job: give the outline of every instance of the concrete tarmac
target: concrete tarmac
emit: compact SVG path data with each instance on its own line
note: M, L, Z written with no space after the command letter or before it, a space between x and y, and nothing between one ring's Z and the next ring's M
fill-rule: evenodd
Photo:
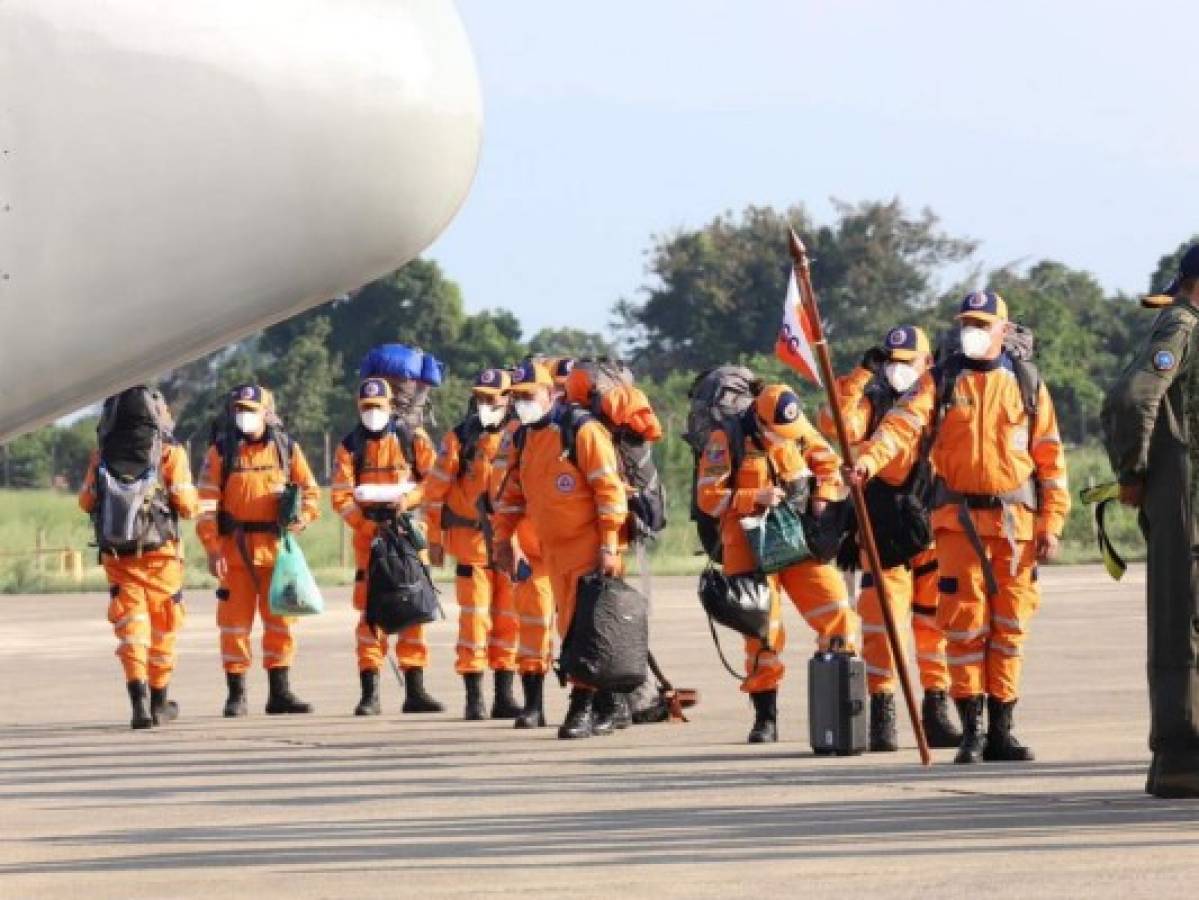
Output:
M952 751L936 751L936 766L921 768L908 731L899 754L816 759L807 745L804 676L811 634L794 610L787 610L789 676L780 698L781 742L768 747L744 744L751 708L717 661L691 579L657 579L653 644L670 677L703 693L689 725L641 725L614 736L574 743L557 741L553 728L519 733L506 722L461 722L462 690L452 668L456 607L446 604L451 621L432 626L431 688L450 710L436 716L402 716L398 686L386 674L383 717L363 720L350 715L357 698L352 614L345 590L330 591L330 613L301 623L293 686L318 709L314 716L266 717L264 675L257 667L250 678L252 714L241 721L220 718L223 693L211 596L192 593L174 690L183 712L179 723L151 732L130 732L125 693L102 595L0 597L0 897L206 897L649 896L1178 896L1192 893L1199 874L1199 802L1153 800L1143 794L1146 747L1143 569L1134 568L1119 586L1097 568L1059 568L1044 573L1044 602L1032 628L1017 732L1037 751L1036 763L953 766ZM565 695L553 689L550 719L560 721ZM722 631L726 654L739 660L739 639Z

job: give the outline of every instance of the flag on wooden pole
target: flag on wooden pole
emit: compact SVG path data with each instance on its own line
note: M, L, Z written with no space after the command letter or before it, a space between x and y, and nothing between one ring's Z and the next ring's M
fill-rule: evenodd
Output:
M803 306L795 273L793 268L789 276L783 320L775 346L775 356L798 373L818 386L822 385L818 367L812 347L814 330L810 323L807 310Z

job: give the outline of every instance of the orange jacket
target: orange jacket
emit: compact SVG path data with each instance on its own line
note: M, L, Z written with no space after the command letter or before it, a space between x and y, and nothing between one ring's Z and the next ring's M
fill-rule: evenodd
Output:
M425 489L425 516L430 544L443 544L448 554L464 564L481 565L488 561L488 548L482 529L444 523L445 511L460 519L481 521L480 498L490 497L493 463L500 446L502 435L498 432L484 432L478 436L472 461L463 469L462 443L456 432L451 430L444 437Z
M766 509L755 502L754 496L758 490L772 484L767 459L767 453L780 481L785 484L810 475L817 477L813 499L838 500L844 497L844 485L840 475L840 460L808 420L801 415L803 431L796 440L768 445L765 455L750 437L745 437L744 454L734 483L732 479L733 462L728 437L722 429L714 429L700 461L697 485L697 504L703 512L721 521L724 567L729 574L745 573L756 568L756 562L741 525L741 519L762 513Z
M403 510L415 510L423 503L429 475L436 460L436 452L430 437L422 427L413 431L413 450L416 472L406 458L400 440L394 433L388 432L378 438L367 438L364 446L362 470L355 476L353 455L346 447L349 435L339 444L335 454L331 488L331 506L353 531L355 547L360 551L368 551L376 530L376 524L365 515L364 510L371 507L392 504L359 503L354 496L354 489L360 485L396 485L411 481L415 486L404 498L400 505Z
M506 435L504 452L508 460L503 491L496 501L495 536L497 541L512 539L522 517L528 515L542 544L554 546L593 540L596 551L602 546L615 550L619 548L619 534L627 515L627 500L612 439L602 424L593 420L584 423L576 433L577 467L564 457L560 424L571 411L561 403L553 411L547 424L525 428L524 449L516 449L514 434Z
M855 453L859 453L867 439L871 437L869 430L875 412L873 402L865 391L876 376L870 370L859 367L837 380L842 414L851 444ZM900 452L878 472L878 477L891 486L898 487L904 483L918 458L918 446ZM835 424L828 405L820 409L819 422L821 432L833 443L837 440Z
M200 503L199 496L193 482L189 463L185 449L179 444L163 441L160 471L163 484L168 493L171 506L181 519L193 519L198 514ZM97 474L100 458L99 450L94 450L90 457L84 484L78 496L79 507L89 515L95 508L97 500ZM182 558L182 542L170 542L155 550L146 550L141 558L167 557Z
M501 433L500 444L491 466L491 481L489 488L493 511L499 502L499 496L504 486L509 464L514 436L521 426L517 420L510 420ZM541 543L537 536L536 529L531 519L526 515L520 519L515 531L515 539L521 553L527 558L540 558L542 554Z
M217 517L218 509L238 522L274 524L279 520L279 495L289 482L300 486L302 496L301 522L310 523L319 517L320 490L299 444L292 442L290 472L283 472L275 442L268 439L257 441L240 441L234 466L222 490L223 462L220 448L215 445L208 449L200 476L199 491L202 512L196 529L199 539L210 554L222 554L230 568L245 568L245 563L233 535L219 535ZM253 566L274 566L279 542L278 535L248 531L245 535L248 554Z
M1037 422L1029 423L1019 386L1005 356L992 362L968 363L956 381L952 406L947 410L930 454L932 465L951 491L966 494L1001 495L1018 489L1034 477L1039 484L1040 510L1035 512L1022 504L1013 505L1016 540L1030 540L1037 534L1061 535L1070 506L1065 457L1052 400L1044 383L1040 387ZM860 458L875 474L901 454L917 452L932 422L937 401L937 386L933 372L926 372L911 391L884 418L873 438L864 446ZM981 536L1005 536L1003 509L970 510L976 528ZM961 531L956 504L933 510L933 528Z

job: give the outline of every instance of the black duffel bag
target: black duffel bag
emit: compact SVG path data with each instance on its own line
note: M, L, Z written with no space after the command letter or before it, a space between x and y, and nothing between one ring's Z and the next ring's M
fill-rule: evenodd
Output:
M710 566L700 575L698 590L700 601L709 617L716 622L746 636L756 638L764 642L768 641L771 606L771 592L765 577L759 573L751 573L729 576L716 567Z
M646 598L622 579L593 573L579 578L574 614L560 651L559 674L563 680L570 678L600 690L627 692L637 689L648 677L649 604Z
M395 634L414 626L430 623L443 617L436 588L409 531L400 523L382 523L372 542L367 577L367 593L365 615L367 624L388 634Z

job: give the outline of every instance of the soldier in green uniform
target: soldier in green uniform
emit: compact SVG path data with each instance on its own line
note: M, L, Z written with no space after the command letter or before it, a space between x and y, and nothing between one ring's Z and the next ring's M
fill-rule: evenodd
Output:
M1160 798L1199 797L1199 620L1195 516L1186 405L1188 381L1199 376L1199 355L1192 339L1199 331L1199 245L1192 246L1183 256L1178 277L1170 284L1150 337L1106 398L1102 415L1107 451L1119 480L1121 501L1140 510L1139 521L1148 545L1148 675L1151 709L1150 749L1154 752L1145 791Z

